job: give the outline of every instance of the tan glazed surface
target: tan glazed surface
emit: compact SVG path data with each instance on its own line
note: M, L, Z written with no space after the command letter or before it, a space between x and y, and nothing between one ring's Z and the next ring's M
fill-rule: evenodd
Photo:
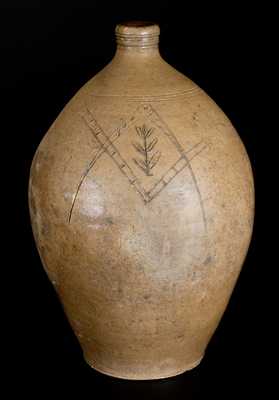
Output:
M158 49L159 27L153 24L133 23L116 27L117 51L112 61L80 90L62 111L41 142L33 161L30 178L29 199L33 231L43 265L58 294L70 323L81 344L86 361L94 368L109 375L131 379L153 379L172 376L193 368L199 363L225 309L237 279L248 248L252 230L254 203L253 180L249 161L242 143L230 121L212 100L193 82L166 63L160 56Z

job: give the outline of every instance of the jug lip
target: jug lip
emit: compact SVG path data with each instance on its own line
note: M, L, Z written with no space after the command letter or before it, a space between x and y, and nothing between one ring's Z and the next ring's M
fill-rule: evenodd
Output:
M160 28L158 24L154 22L150 21L138 20L133 20L131 21L125 21L120 23L116 25L115 32L116 34L137 35L141 36L142 35L157 35L157 37L160 33Z
M159 41L160 29L159 25L153 22L149 21L129 21L118 24L116 27L115 30L116 41L118 45L126 47L156 47Z

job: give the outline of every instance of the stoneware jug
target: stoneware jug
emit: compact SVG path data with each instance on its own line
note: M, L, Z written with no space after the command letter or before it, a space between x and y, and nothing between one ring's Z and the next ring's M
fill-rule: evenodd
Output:
M69 321L80 342L86 362L98 371L117 377L131 379L153 379L174 376L198 365L227 305L248 249L253 224L254 196L251 168L244 146L230 121L208 95L189 79L177 71L162 59L158 51L159 26L151 23L134 22L116 26L117 49L113 60L100 72L81 88L60 114L40 143L32 164L29 188L29 201L33 231L43 265L57 292Z

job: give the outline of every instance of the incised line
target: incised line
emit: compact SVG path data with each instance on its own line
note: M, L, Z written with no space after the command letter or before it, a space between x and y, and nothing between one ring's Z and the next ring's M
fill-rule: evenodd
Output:
M91 93L91 96L96 97L102 97L107 98L105 97L114 98L123 98L128 100L126 101L139 101L144 103L149 102L153 102L164 101L174 99L181 96L190 96L197 93L201 91L202 90L198 87L192 87L192 88L181 91L173 92L157 95L139 95L107 94L97 94Z
M142 142L134 142L133 145L135 149L143 159L141 158L132 158L137 167L143 171L147 177L153 175L151 171L155 167L159 160L161 156L161 152L157 151L153 152L153 150L156 145L158 141L158 137L152 138L154 128L147 128L145 124L141 126L136 126L136 131L139 138Z
M201 194L196 177L195 176L193 169L183 148L180 144L177 139L170 130L166 123L165 123L151 105L148 106L151 110L151 114L154 114L157 121L156 120L155 124L158 120L164 128L163 130L165 133L176 147L181 154L182 156L185 160L189 168L190 173L194 183L199 199L201 209L202 213L203 223L204 221L205 230L207 230L207 221L204 207L203 200Z
M201 149L201 150L196 153L190 158L189 157L187 162L184 157L182 157L172 165L172 166L162 177L153 187L149 192L148 192L151 198L151 200L155 198L164 188L167 184L173 180L184 168L190 165L190 161L191 161L204 150L207 146L205 144ZM184 163L181 168L177 168L177 165L182 161L184 161ZM186 154L190 153L197 145L197 144L185 153ZM175 172L171 174L170 173L171 171Z
M84 173L83 173L81 177L74 196L71 206L69 214L68 221L70 223L74 207L80 190L82 185L90 171L92 169L96 162L102 155L105 151L105 149L101 147L100 146L96 153L90 162ZM124 122L119 127L115 129L111 136L113 137L112 142L116 141L119 136L120 136L120 132L122 128L126 128L130 125ZM92 118L92 115L89 109L87 107L87 112ZM87 126L89 127L88 121L85 121ZM93 134L93 135L96 140L96 137L94 133ZM90 130L92 134L92 130L90 129ZM133 121L129 121L130 123ZM100 145L99 140L98 143Z
M143 198L146 203L149 199L147 194L141 186L133 172L129 166L122 157L117 149L113 143L105 133L98 123L94 117L90 114L92 119L89 125L85 118L84 119L90 129L103 150L111 157L114 162L118 167L123 175L127 177L129 181L136 189ZM104 136L105 144L99 139ZM93 122L93 128L92 124Z
M113 143L119 136L120 128L118 128L116 135L112 141L105 133L89 110L86 110L91 119L89 121L83 116L84 121L91 131L98 143L100 147L98 151L94 156L80 180L71 207L68 220L71 221L73 209L80 189L86 177L96 162L104 152L105 153L110 156L121 172L135 188L142 198L145 204L149 202L157 196L169 182L173 180L175 176L187 166L188 166L192 178L199 198L205 230L207 230L207 222L202 197L197 181L190 162L208 146L204 145L201 149L190 158L186 155L194 150L202 141L199 142L186 152L180 144L175 136L153 108L151 105L143 107L149 116L155 117L155 125L161 129L175 146L181 155L180 159L173 164L173 165L153 187L150 191L145 191L129 166L122 157ZM132 117L129 122L130 125L136 118ZM184 159L184 165L178 167L178 165ZM128 127L126 123L124 127Z
M70 223L72 215L73 209L75 205L78 194L85 179L92 168L96 162L103 153L104 152L103 149L99 149L97 153L91 161L88 166L81 178L79 184L78 184L76 192L74 196L69 214L68 222Z

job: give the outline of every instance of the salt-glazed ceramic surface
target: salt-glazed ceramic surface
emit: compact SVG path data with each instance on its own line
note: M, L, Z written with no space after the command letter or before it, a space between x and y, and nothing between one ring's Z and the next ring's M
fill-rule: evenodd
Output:
M29 191L30 210L34 234L43 265L60 298L70 323L80 342L86 361L94 368L106 374L127 379L153 379L174 376L198 365L225 309L235 284L247 251L252 231L254 202L253 181L250 165L245 149L230 121L212 100L195 84L164 61L158 51L159 28L156 24L140 23L130 23L116 26L117 51L112 61L82 88L67 105L50 128L39 146L32 164Z

